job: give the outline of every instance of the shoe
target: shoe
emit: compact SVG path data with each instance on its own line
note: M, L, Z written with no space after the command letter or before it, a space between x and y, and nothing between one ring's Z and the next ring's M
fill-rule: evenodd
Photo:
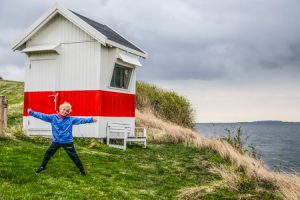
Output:
M85 174L87 173L83 170L84 171L80 171L80 175L83 176L87 175Z
M41 167L35 171L37 172L35 173L41 173L41 172L45 171L46 168L45 167Z

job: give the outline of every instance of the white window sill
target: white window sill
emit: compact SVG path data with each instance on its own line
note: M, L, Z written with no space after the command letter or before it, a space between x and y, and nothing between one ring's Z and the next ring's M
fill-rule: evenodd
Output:
M108 88L110 89L122 91L129 92L131 91L128 89L121 88L113 87L109 86Z

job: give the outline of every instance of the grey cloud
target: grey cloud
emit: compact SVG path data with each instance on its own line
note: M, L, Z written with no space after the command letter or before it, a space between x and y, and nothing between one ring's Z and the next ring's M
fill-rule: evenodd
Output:
M294 44L299 42L300 25L298 26L297 20L300 16L299 7L299 3L292 1L264 1L263 3L259 1L248 1L244 4L233 1L227 3L217 4L198 1L194 5L190 7L195 15L184 23L180 20L171 22L163 18L157 23L152 24L150 34L156 35L156 40L149 35L145 35L152 39L144 41L145 48L149 49L150 55L149 61L145 62L146 68L140 72L141 78L158 79L184 79L188 78L205 79L225 78L243 74L248 71L256 71L261 68L271 69L274 68L299 67L300 63L298 53L298 46ZM155 58L161 59L151 60L151 55Z
M202 0L169 0L161 1L157 0L121 1L117 0L103 1L92 0L87 3L83 1L74 2L70 0L66 0L61 3L66 7L102 23L109 25L130 40L149 53L149 58L143 62L145 67L138 72L138 78L146 80L155 79L198 79L209 80L230 78L261 69L292 68L299 69L300 63L299 57L300 27L297 21L300 17L300 2L293 0L248 0L244 1L234 0L223 1L213 0L208 1ZM0 11L0 23L1 29L14 30L19 33L34 21L53 4L52 0L43 4L33 0L23 1L2 1ZM20 65L20 62L15 60L7 52L5 57L0 63L8 63ZM0 42L2 47L8 48L8 45L2 45L7 40L0 35ZM300 73L300 70L293 70L293 73Z
M42 5L36 1L25 1L11 0L9 1L1 0L0 15L0 24L2 28L25 28L35 21L40 16L51 6L51 2L44 1Z

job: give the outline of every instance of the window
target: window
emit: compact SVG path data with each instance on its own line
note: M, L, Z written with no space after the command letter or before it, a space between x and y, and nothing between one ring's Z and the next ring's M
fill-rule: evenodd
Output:
M129 84L132 71L132 68L130 68L117 64L115 64L115 65L112 78L110 85L112 87L127 89L128 89Z

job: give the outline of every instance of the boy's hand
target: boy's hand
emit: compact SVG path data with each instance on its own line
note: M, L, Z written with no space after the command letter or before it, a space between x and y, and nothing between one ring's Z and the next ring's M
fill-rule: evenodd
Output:
M92 117L93 121L93 122L97 122L97 118L96 117Z
M30 108L28 108L27 111L28 113L33 110Z

